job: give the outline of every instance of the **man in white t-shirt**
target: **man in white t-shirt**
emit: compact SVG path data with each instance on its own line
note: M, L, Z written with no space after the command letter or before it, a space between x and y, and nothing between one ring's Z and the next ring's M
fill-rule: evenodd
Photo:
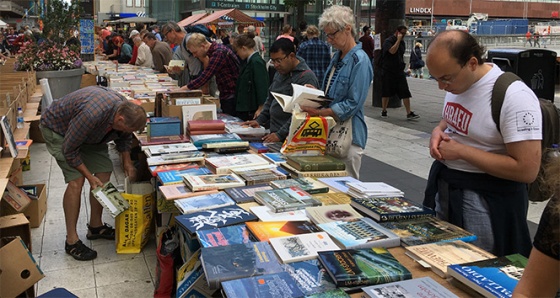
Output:
M542 129L540 108L537 97L522 81L513 82L507 90L500 116L499 132L491 114L491 96L495 81L503 73L497 65L484 63L481 57L484 50L470 34L456 29L438 33L429 46L426 57L426 62L431 74L438 82L438 87L447 91L440 123L434 128L429 145L431 156L436 160L431 170L424 203L435 208L438 217L462 227L478 236L475 244L497 255L516 253L530 254L531 242L526 221L528 198L525 184L535 180L540 166Z

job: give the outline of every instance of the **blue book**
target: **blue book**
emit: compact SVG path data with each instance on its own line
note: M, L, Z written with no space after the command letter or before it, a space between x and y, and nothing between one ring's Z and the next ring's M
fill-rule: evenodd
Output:
M254 150L257 153L264 153L269 151L267 150L269 150L267 146L260 142L250 142L249 144L250 148Z
M255 242L244 223L239 225L236 225L219 228L205 230L201 230L196 232L198 238L203 248L204 247L209 247L224 246L234 244L240 244L252 242Z
M268 242L253 242L244 244L235 244L224 246L202 248L201 253L201 260L210 290L219 288L221 282L237 279L274 273L283 272L283 268L276 256L274 251ZM244 297L254 297L252 296L241 296Z
M278 273L270 274L254 277L250 277L222 282L223 291L228 298L240 297L253 297L257 298L274 297L301 297L305 294L297 287L297 284L293 278L286 272L280 272Z
M201 147L204 144L210 143L225 142L233 142L242 141L242 140L237 134L231 133L226 133L224 134L216 134L198 135L194 135L190 136L191 142L191 143L197 147Z
M506 256L468 263L452 265L448 266L448 274L462 283L473 289L477 292L486 297L511 297L514 289L522 275L528 259L519 254L515 254Z
M266 159L272 163L279 165L287 162L286 158L285 157L282 153L276 152L270 152L268 153L263 153L262 156Z
M175 206L180 210L182 214L187 214L199 211L218 208L219 207L235 205L235 203L225 192L221 192L203 195L195 196L187 198L179 199L174 200Z
M241 223L248 221L257 220L256 216L236 205L223 207L176 216L175 217L177 223L186 231L194 235L197 231L218 228Z
M183 183L183 176L188 175L197 176L201 175L214 174L210 170L205 167L201 166L200 168L194 168L183 170L175 170L157 173L158 177L164 186L165 185Z
M317 259L303 261L290 263L284 265L285 271L291 275L297 283L299 288L306 296L317 293L322 293L326 291L336 289L334 282L330 276L326 272L324 268Z

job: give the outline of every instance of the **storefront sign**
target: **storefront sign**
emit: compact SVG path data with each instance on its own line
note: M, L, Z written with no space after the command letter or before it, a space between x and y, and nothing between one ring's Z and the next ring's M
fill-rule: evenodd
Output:
M416 7L410 7L409 9L409 13L414 14L431 14L432 12L432 8Z
M285 5L272 4L256 3L237 2L215 1L206 1L206 8L215 9L231 9L233 8L243 10L266 11L274 11L285 12Z

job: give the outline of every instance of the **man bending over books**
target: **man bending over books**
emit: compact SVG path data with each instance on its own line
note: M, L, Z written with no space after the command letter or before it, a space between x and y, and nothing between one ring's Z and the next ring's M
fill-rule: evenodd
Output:
M41 116L40 127L49 152L56 160L63 173L67 185L63 199L63 204L67 234L65 245L65 251L77 260L85 261L95 259L98 253L84 245L79 238L76 228L79 216L82 188L86 178L92 189L99 187L110 180L113 165L108 153L107 142L115 140L117 150L121 153L125 175L133 180L136 174L130 155L132 132L143 128L146 123L146 112L142 107L128 101L118 93L104 87L90 86L71 93L54 102ZM102 222L103 206L93 197L90 191L90 220L88 226L87 239L92 240L101 238L115 240L115 229Z
M293 92L292 84L297 84L302 85L309 84L317 87L319 84L316 76L301 57L296 56L295 45L288 39L282 38L275 41L269 49L271 64L276 68L276 73L270 86L268 98L265 103L259 116L254 120L243 123L252 127L269 126L271 133L263 137L263 142L283 142L288 135L292 114L284 112L282 107L274 98L270 93L273 92L292 96Z

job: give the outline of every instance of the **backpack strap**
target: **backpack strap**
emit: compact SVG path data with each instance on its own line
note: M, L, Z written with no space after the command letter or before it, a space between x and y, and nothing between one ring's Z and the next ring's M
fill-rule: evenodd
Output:
M500 115L503 104L505 97L506 92L510 85L514 82L522 79L515 74L511 72L505 72L499 76L495 83L492 91L491 104L491 109L492 117L496 125L498 131L501 133L500 124Z

